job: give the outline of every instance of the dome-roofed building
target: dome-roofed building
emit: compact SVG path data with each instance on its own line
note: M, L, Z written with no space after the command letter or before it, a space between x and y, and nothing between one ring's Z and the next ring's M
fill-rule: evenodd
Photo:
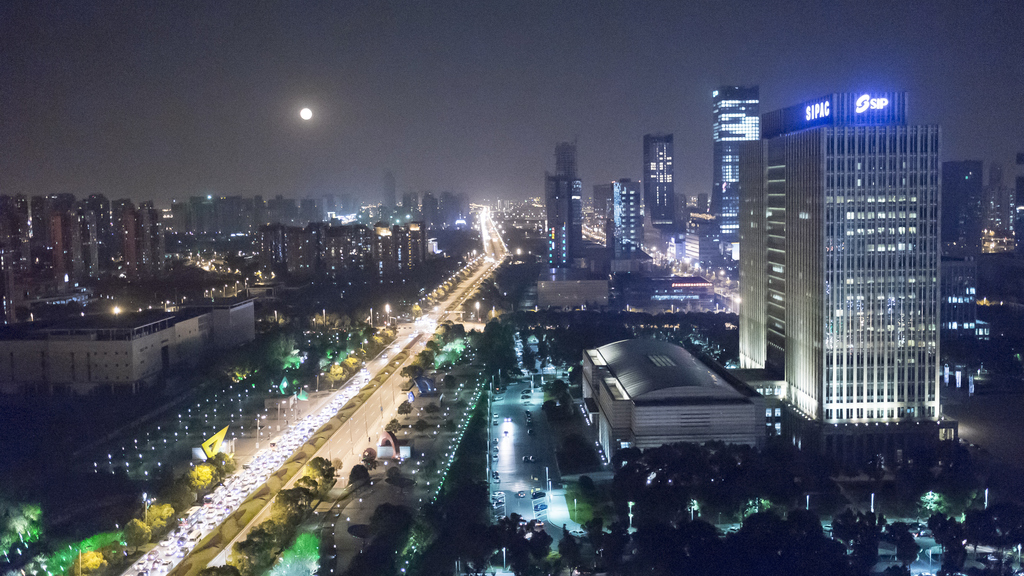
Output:
M761 445L766 435L764 398L753 389L722 370L717 370L704 363L682 347L667 342L648 339L622 340L583 352L583 395L588 408L595 414L599 428L599 441L608 455L624 447L648 448L676 442L701 443L714 440L738 444Z

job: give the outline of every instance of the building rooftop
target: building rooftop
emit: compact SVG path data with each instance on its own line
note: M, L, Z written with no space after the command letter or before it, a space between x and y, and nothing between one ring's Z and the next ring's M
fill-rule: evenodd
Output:
M125 340L168 327L179 321L195 315L195 312L165 312L162 308L137 312L93 314L54 321L44 321L21 323L0 329L0 340L74 339L84 338L110 340Z
M604 382L618 399L627 399L636 402L665 401L746 401L750 394L746 391L738 390L734 384L680 346L662 341L650 339L631 339L612 343L586 352L596 366L606 367L611 377Z

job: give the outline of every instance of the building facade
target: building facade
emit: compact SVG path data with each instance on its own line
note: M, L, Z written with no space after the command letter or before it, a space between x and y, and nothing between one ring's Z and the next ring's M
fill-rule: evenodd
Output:
M713 92L713 186L711 196L711 213L715 215L720 228L721 239L726 242L734 243L738 241L739 219L739 172L740 142L758 140L760 136L759 97L759 87L722 86Z
M941 323L940 335L944 339L970 339L976 337L977 323L977 305L976 301L977 275L977 262L974 257L943 257L941 267L941 307L940 311Z
M584 407L597 419L599 443L608 455L622 448L654 448L664 444L682 442L702 443L713 441L761 446L766 436L764 397L723 371L717 371L677 345L657 340L636 339L616 342L583 352L583 387Z
M673 162L674 150L672 134L648 134L643 136L643 180L645 209L652 226L659 228L671 228L675 223L676 202L673 179L674 175Z
M563 142L556 145L555 157L556 163L556 174L545 174L546 237L547 241L548 267L553 268L571 268L579 254L582 241L582 183L576 170L576 143Z
M983 224L983 202L982 161L950 161L942 163L942 241L944 254L960 257L975 256L981 252L981 243Z
M847 425L932 422L938 417L939 298L940 128L933 125L907 125L905 92L832 94L762 116L761 141L745 143L741 149L740 272L742 303L740 314L740 359L742 368L765 368L784 377L784 400L804 418L824 425L828 448L830 433L842 433ZM842 451L843 440L831 448Z

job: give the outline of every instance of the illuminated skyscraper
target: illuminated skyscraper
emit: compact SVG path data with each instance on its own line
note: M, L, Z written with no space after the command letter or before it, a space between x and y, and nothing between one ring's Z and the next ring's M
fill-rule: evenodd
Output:
M675 201L673 177L673 134L648 134L643 137L643 172L644 200L647 214L653 226L661 228L672 227L675 222Z
M907 126L905 93L834 94L762 116L762 139L741 146L740 275L742 302L740 313L740 361L744 368L766 368L787 382L780 396L806 419L823 427L825 450L848 458L855 450L862 463L878 454L893 453L892 430L907 431L908 439L938 417L940 132L936 125Z
M545 174L546 232L548 247L548 266L552 268L571 268L582 241L582 184L576 172L576 143L563 142L556 145L556 175Z
M641 196L638 183L625 178L614 182L594 186L595 212L605 221L606 243L615 258L627 258L632 254L641 252L643 244L643 216Z
M760 139L759 104L759 90L758 86L748 87L723 86L713 92L713 138L714 142L713 163L713 187L711 197L711 213L715 215L720 227L720 239L724 242L736 242L738 238L739 182L740 142Z

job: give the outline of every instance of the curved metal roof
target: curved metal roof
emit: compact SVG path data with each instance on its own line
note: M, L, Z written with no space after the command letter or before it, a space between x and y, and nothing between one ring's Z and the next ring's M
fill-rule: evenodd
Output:
M649 395L649 397L712 396L743 397L740 393L709 367L701 362L685 349L672 343L650 339L631 339L616 342L599 347L595 351L604 361L609 372L618 382L629 398L634 400L641 396Z

